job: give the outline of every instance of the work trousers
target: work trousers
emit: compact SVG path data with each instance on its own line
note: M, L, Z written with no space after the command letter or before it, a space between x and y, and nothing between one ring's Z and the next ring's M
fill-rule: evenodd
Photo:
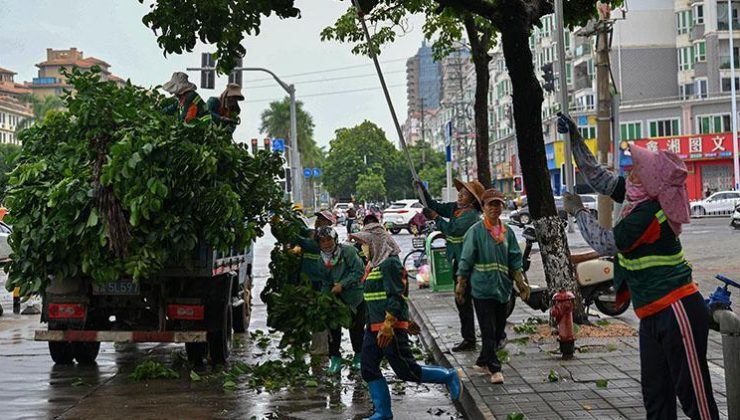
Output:
M506 303L501 303L494 299L473 299L475 310L477 316L482 338L482 347L476 365L481 366L486 366L492 373L501 372L501 363L497 356L496 347L497 342L499 341L506 324Z
M365 332L362 350L361 361L361 370L362 378L367 382L382 379L381 362L385 357L398 378L406 381L421 382L421 367L417 362L411 351L407 331L404 329L394 329L394 337L390 344L384 349L379 348L376 340L377 332L371 332L369 326Z
M470 281L468 281L466 287L464 295L464 300L462 304L460 304L455 300L456 308L457 306L461 327L461 335L463 340L474 343L476 342L475 327L475 316L472 299L471 290L472 290ZM458 265L457 260L453 260L452 265L454 281L455 287L457 284L457 278L456 274L458 269Z
M349 329L350 338L353 350L355 354L361 354L363 343L364 329L366 317L366 303L363 301L356 309L352 317L352 324ZM341 357L341 351L342 329L340 328L329 330L329 356Z
M702 296L698 292L681 299L662 311L641 320L639 336L640 342L641 378L643 397L648 419L673 419L677 418L676 396L681 403L684 413L692 419L718 419L719 415L712 389L706 356L707 350L709 316Z

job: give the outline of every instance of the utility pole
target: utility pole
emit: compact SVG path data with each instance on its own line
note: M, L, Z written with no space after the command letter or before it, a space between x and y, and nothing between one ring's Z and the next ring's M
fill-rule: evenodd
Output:
M422 94L421 99L421 139L422 159L422 163L425 163L425 117L424 98Z
M612 166L613 159L618 159L618 151L615 150L610 163L611 138L612 102L609 62L610 41L612 32L612 23L607 16L602 15L596 25L596 42L597 46L596 65L597 98L598 102L597 109L597 155L599 163L605 166ZM612 218L613 202L611 198L603 195L598 195L598 217L599 223L603 228L612 229Z
M555 13L557 33L557 46L559 70L558 80L559 86L559 100L561 112L568 113L568 89L566 77L566 60L564 40L565 32L564 25L563 0L555 0ZM572 152L569 133L565 133L564 149L565 167L566 172L565 177L565 182L569 192L575 193L575 184ZM569 215L569 221L567 229L569 233L574 232L573 221Z

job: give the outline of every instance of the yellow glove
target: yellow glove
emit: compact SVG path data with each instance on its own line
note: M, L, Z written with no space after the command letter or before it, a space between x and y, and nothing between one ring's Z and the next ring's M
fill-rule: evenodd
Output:
M457 284L455 288L455 294L456 302L460 305L464 304L465 296L465 290L467 286L467 278L460 276L458 278Z
M390 344L394 337L394 333L393 329L396 324L397 320L394 316L386 312L386 314L384 322L377 334L377 338L376 340L378 347L382 349L386 347Z
M514 274L514 278L519 292L519 296L525 301L529 299L531 290L526 279L521 271L516 271Z
M297 245L295 246L289 250L290 253L294 255L300 255L302 252L302 248L299 246Z

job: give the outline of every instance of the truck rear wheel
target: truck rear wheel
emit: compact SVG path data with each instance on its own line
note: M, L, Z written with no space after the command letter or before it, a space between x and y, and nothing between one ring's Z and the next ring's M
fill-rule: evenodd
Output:
M63 365L73 364L74 359L74 355L72 343L64 341L49 341L48 343L50 355L53 361L57 364L65 364Z
M87 365L94 364L99 353L100 346L100 342L72 342L72 352L74 355L74 357L79 364Z
M225 365L229 355L232 331L231 280L228 276L222 276L215 282L209 305L212 310L208 311L213 317L207 333L207 341L210 361L212 365Z
M193 364L198 365L202 364L208 350L208 346L207 343L186 343L185 346L187 357L189 362Z

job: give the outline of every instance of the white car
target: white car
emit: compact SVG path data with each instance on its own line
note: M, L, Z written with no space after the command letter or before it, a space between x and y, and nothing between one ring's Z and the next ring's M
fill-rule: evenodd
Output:
M740 204L740 191L721 191L712 194L708 198L698 201L692 202L690 205L692 216L697 217L708 215L727 215L732 214L737 204Z
M346 213L349 208L350 203L339 202L340 203L336 203L333 209L333 213L336 219L338 224L344 225L346 220Z
M417 199L407 199L394 202L387 208L383 212L383 218L386 225L389 225L389 229L392 234L397 234L403 229L409 229L409 223L412 218L423 210L423 206Z
M8 237L12 232L12 228L4 222L0 222L0 263L1 263L9 259L11 253L11 249L8 243Z

